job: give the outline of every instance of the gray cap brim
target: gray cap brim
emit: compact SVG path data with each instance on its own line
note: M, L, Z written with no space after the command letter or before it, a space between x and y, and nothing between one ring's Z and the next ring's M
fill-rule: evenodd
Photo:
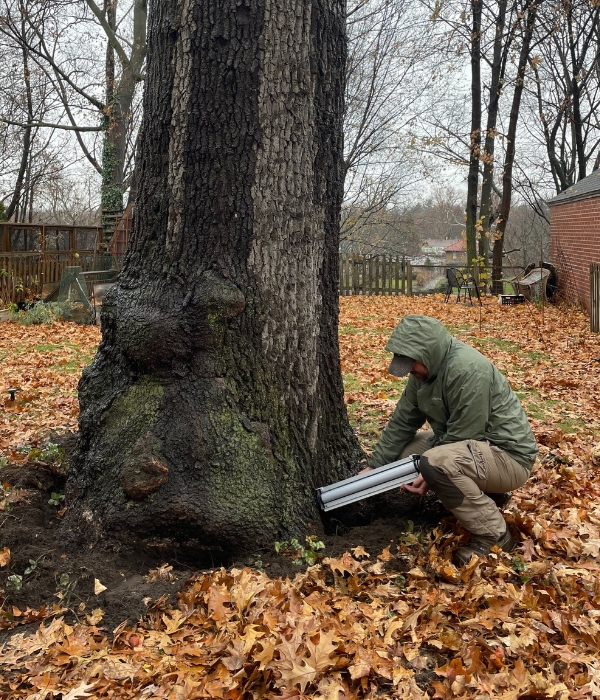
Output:
M395 376L402 377L408 375L411 370L414 363L414 359L404 356L395 354L389 366L388 373Z

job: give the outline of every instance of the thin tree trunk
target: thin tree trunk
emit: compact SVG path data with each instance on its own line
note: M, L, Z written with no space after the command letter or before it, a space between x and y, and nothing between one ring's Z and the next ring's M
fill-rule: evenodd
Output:
M19 203L23 192L23 186L28 166L31 148L31 141L32 127L28 126L24 129L23 138L23 147L21 161L12 197L5 213L7 220L11 220L12 216L19 210L25 212L24 207L19 207ZM33 123L33 108L30 79L31 79L28 61L29 57L29 53L24 41L22 52L23 60L24 83L26 95L27 107L27 124ZM21 24L21 30L24 38L26 31L24 15Z
M471 0L472 21L471 44L471 123L469 168L467 184L466 227L467 265L471 266L477 255L476 249L478 201L479 164L481 137L481 26L482 0Z
M115 93L115 51L109 39L106 50L105 71L106 110L104 119L105 129L102 156L102 177L101 198L105 243L108 244L114 230L115 215L123 210L123 165L125 156L124 149L124 138L120 138L124 125L118 97ZM117 0L105 0L104 8L107 22L110 28L114 32L116 28L116 18Z
M581 94L579 82L582 78L580 74L581 68L577 59L576 52L576 43L579 37L574 37L573 18L573 6L568 2L567 23L569 35L569 47L573 73L571 81L572 104L573 116L573 127L575 142L575 152L577 156L577 163L578 167L577 180L578 181L586 177L586 167L587 161L585 153L585 140L583 134L583 126L581 112Z
M136 86L141 79L140 72L146 55L146 0L134 0L134 46L129 60L122 68L121 76L117 84L115 80L114 52L109 42L106 65L107 105L102 161L102 188L101 201L104 215L103 225L106 245L114 230L114 214L123 211L124 171L128 129ZM110 14L106 16L113 22L112 29L116 23L116 12L117 0L107 0L110 4Z
M119 283L105 297L102 314L102 342L93 364L85 370L80 385L80 441L68 484L69 514L67 525L98 533L105 528L195 536L202 544L237 549L272 543L277 537L305 531L319 521L313 488L347 475L361 453L348 421L343 396L337 336L339 219L342 193L342 118L345 45L343 0L261 0L247 4L238 0L173 0L153 4L140 155L139 190L133 236Z
M529 59L534 26L536 21L539 0L531 0L528 4L524 34L519 59L518 67L509 120L509 125L502 181L503 185L500 212L495 234L495 238L493 250L492 291L495 295L503 292L502 278L502 263L504 236L510 212L512 192L512 175L515 153L517 127L526 69Z
M497 124L499 109L499 102L503 84L507 54L511 46L512 32L505 40L504 36L507 4L507 0L500 0L498 4L498 13L496 21L493 56L491 70L489 94L489 101L483 159L484 168L482 181L480 215L481 225L480 255L484 257L484 263L488 265L488 259L490 244L491 217L494 167L495 140L497 135Z

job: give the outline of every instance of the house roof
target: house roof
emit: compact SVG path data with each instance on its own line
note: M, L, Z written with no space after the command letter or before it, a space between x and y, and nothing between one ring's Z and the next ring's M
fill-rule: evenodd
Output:
M573 185L555 197L545 202L550 206L561 204L574 200L588 198L593 196L600 195L600 169L596 169L592 174Z
M432 248L436 248L445 249L450 244L455 243L458 239L427 239L422 241L422 246L427 246Z
M461 238L443 249L447 252L462 251L466 251L466 247L464 242Z

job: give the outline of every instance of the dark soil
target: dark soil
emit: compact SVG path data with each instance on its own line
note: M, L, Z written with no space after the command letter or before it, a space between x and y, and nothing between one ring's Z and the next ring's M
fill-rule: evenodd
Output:
M83 620L97 607L105 611L100 625L109 633L125 620L134 623L143 617L151 601L167 595L168 605L176 607L176 594L190 574L219 566L250 566L262 568L271 578L293 576L303 568L272 549L253 552L231 559L224 554L199 547L197 542L177 542L167 539L105 539L93 544L75 546L66 542L60 528L61 506L48 503L52 493L64 493L64 478L42 464L27 464L5 466L0 473L0 481L11 485L12 489L22 489L23 500L12 504L9 510L0 510L0 551L7 546L12 551L9 565L0 569L0 591L4 590L3 607L17 606L21 611L61 602L69 611L66 616L69 622ZM345 512L337 511L326 523L325 533L320 525L315 530L325 545L324 556L336 557L356 546L362 545L373 557L404 534L411 526L407 519L412 517L417 528L430 527L443 513L439 502L397 494L378 497ZM153 581L149 571L167 564L173 569L164 573L174 579L159 578ZM7 579L14 574L23 577L21 590L15 590ZM95 579L107 588L96 596L94 591ZM10 633L0 631L0 645Z

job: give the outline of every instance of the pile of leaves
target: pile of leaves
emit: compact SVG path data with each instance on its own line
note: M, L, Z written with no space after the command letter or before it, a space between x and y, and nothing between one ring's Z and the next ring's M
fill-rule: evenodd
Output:
M182 588L177 609L166 609L163 598L152 603L143 624L119 627L110 642L105 631L90 623L70 626L59 616L30 636L15 634L2 651L0 691L4 697L40 699L62 695L63 700L87 697L141 698L325 698L329 699L391 697L416 698L583 698L600 696L600 666L598 662L600 595L598 552L600 545L600 469L540 466L526 488L521 491L505 515L522 540L517 555L497 552L458 570L451 562L451 551L465 537L449 519L433 531L424 545L410 533L375 557L359 547L337 559L328 558L290 580L272 580L260 571L249 569L216 570L190 578Z
M148 602L147 616L136 625L125 623L111 631L101 628L101 611L96 610L76 624L67 624L58 605L37 611L12 609L2 624L16 627L0 655L0 697L73 700L80 698L174 699L321 698L328 700L383 698L574 699L600 697L600 450L597 445L600 338L587 332L585 315L552 309L532 308L442 304L440 298L342 298L341 344L348 408L366 447L395 404L403 385L385 372L389 359L383 348L395 323L407 312L438 316L456 336L480 349L505 372L529 412L540 447L540 458L531 479L515 494L503 513L520 545L510 554L497 551L458 570L451 562L452 551L469 538L450 515L424 537L409 531L380 553L357 547L338 558L329 557L291 578L273 580L260 570L245 568L211 570L191 577L182 586L175 609L163 598ZM18 631L18 622L48 617L31 635Z

